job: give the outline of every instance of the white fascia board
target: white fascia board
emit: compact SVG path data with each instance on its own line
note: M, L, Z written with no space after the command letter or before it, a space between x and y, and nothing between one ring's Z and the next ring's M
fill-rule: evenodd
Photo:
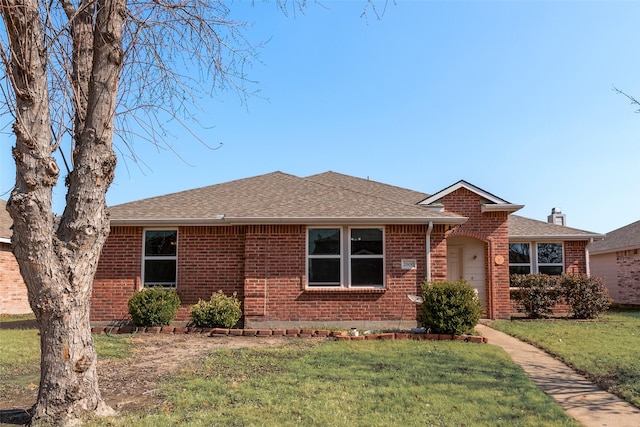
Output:
M418 218L414 217L406 218L391 217L387 218L383 217L368 218L356 217L283 218L230 218L226 217L222 219L213 219L209 218L201 219L128 219L124 220L112 219L110 223L114 226L176 226L180 225L187 226L208 226L215 225L219 226L230 225L253 225L276 224L426 224L430 223L437 224L446 224L457 225L465 223L469 218L463 217L458 217Z
M11 239L2 237L0 237L0 243L4 243L11 244Z
M522 209L525 205L521 205L506 203L504 204L482 204L481 208L481 212L493 212L502 211L512 213Z
M462 180L432 195L417 204L424 205L428 205L457 190L461 188L465 188L496 204L511 205L509 202L475 186L463 180Z
M536 241L540 242L545 241L565 241L588 240L600 240L604 239L604 235L596 234L589 235L543 235L509 236L509 242L525 242Z

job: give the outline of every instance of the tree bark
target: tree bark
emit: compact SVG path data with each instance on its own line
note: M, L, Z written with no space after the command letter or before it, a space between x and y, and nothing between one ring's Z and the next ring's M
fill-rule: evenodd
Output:
M32 412L32 425L74 425L87 412L99 415L112 414L113 410L101 399L96 371L96 358L89 321L90 302L93 280L102 247L108 235L109 227L105 198L107 189L112 182L116 160L113 150L113 122L122 57L122 28L125 15L126 0L95 0L95 19L92 49L78 42L78 48L92 53L90 78L87 85L77 84L74 90L84 98L81 90L86 90L86 103L82 100L76 104L74 167L68 178L67 205L57 227L52 210L52 188L57 183L59 169L52 155L55 148L52 140L47 75L47 57L37 0L0 0L0 8L7 31L12 56L7 74L11 81L16 97L14 132L17 140L13 152L16 165L16 183L7 206L13 220L13 249L28 290L29 301L38 322L41 338L41 374L39 394ZM79 68L76 83L87 77ZM70 2L60 0L67 8ZM78 14L87 22L87 15Z

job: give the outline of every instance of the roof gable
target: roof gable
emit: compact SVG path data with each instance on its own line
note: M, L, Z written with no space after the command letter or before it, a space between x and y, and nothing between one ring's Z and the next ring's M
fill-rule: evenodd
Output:
M463 180L461 180L456 183L430 196L419 202L420 205L428 206L436 208L441 208L440 199L462 188L466 189L480 196L482 200L482 211L499 211L514 212L522 208L525 205L519 205L513 204Z
M640 220L605 234L604 240L592 243L589 247L590 253L595 254L613 252L615 252L640 248Z

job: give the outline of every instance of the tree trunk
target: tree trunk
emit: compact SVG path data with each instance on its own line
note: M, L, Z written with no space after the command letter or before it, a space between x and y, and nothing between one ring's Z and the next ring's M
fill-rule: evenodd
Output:
M52 141L47 76L47 57L37 0L0 0L0 8L7 31L12 55L8 72L16 99L14 131L17 140L13 152L16 165L16 183L7 206L13 220L13 249L28 290L30 304L36 316L41 336L41 375L39 392L32 419L33 425L67 425L75 423L88 412L99 415L112 414L113 410L101 399L96 371L96 358L89 321L90 302L93 280L101 250L109 231L105 197L114 173L116 159L113 150L113 121L122 56L122 30L126 0L97 0L93 49L82 49L92 52L92 66L86 102L82 104L79 120L76 111L76 130L81 129L75 136L74 169L68 178L67 205L57 228L52 209L52 188L57 182L59 170L52 155L55 148Z

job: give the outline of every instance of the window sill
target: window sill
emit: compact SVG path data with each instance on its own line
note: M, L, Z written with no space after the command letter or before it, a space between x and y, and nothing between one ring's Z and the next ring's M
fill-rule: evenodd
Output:
M318 287L307 287L303 289L305 293L338 293L345 294L343 293L352 294L356 293L359 294L382 294L386 292L386 288L352 288L336 287L332 288Z

